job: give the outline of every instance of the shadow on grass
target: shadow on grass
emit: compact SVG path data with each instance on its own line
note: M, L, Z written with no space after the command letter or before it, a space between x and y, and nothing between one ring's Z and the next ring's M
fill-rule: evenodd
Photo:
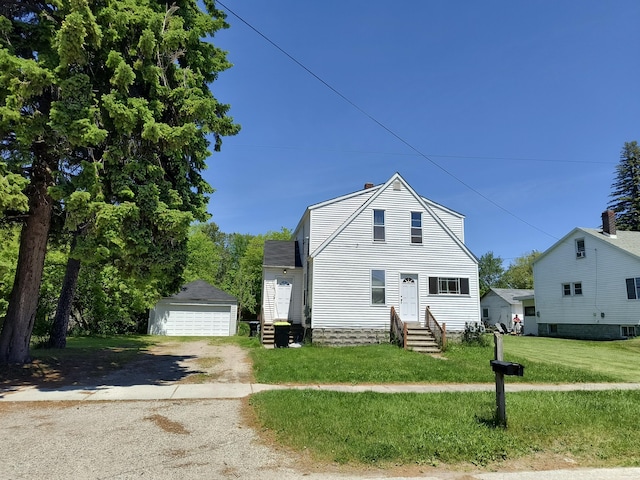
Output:
M125 346L109 347L105 346L61 349L32 349L32 362L28 364L3 366L0 370L0 394L16 390L20 387L31 386L41 390L60 389L89 389L105 386L162 385L179 382L188 376L204 372L191 368L183 362L196 357L173 355L157 355L145 350L146 344L134 342Z

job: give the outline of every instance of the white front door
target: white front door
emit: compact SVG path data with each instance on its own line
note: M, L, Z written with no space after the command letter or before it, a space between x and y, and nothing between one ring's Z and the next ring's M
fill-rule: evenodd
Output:
M418 274L401 274L400 279L400 317L403 322L419 322L418 311Z
M292 284L292 279L278 279L276 289L276 320L288 320L289 314L289 309L291 300Z

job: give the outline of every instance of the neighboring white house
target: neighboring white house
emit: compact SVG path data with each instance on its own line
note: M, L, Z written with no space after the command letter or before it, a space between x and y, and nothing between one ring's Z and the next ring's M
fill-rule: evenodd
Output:
M236 298L202 280L197 280L182 287L181 291L172 296L163 298L149 311L148 334L174 336L230 336L236 334L237 302Z
M611 210L602 213L603 229L575 228L536 259L534 263L534 284L536 311L539 335L572 338L599 339L616 339L638 335L640 322L640 232L616 231L614 214Z
M287 300L279 292L279 286L292 292L286 317L296 324L306 321L312 332L314 342L332 344L371 343L389 339L391 306L395 307L403 321L424 323L424 315L427 305L439 324L446 324L447 332L462 332L466 322L479 322L480 314L477 259L464 244L464 216L418 195L397 172L386 183L376 186L369 184L362 190L308 207L294 232L293 242L286 242L289 258L285 265L276 265L266 259L276 244L265 245L263 297L263 318L280 319L286 307L274 307ZM299 253L300 267L295 260L296 248Z
M532 297L534 290L528 289L510 289L492 288L482 296L480 300L482 315L482 320L488 325L502 324L509 330L514 329L513 320L516 315L520 318L525 329L523 333L527 334L525 316L535 316L535 307L525 307L521 297ZM530 332L534 334L538 332Z

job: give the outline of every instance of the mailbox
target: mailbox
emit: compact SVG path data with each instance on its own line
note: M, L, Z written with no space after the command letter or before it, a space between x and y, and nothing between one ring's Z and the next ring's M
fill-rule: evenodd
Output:
M502 375L523 376L524 372L524 366L518 363L496 360L491 360L490 363L494 372L504 374Z

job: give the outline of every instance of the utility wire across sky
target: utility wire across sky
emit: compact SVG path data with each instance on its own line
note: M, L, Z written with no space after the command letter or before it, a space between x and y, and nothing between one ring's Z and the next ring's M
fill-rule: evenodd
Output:
M219 1L215 2L249 28L280 52L352 107L369 119L389 134L413 151L418 156L427 161L447 175L455 180L466 188L494 206L522 223L539 232L550 237L558 241L558 237L529 222L515 213L504 207L479 191L431 158L395 131L366 111L334 87L263 33L242 17L223 3Z

